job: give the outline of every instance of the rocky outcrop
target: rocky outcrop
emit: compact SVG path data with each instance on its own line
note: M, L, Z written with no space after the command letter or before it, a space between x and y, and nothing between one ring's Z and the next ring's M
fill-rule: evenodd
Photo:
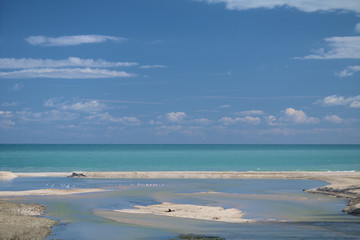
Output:
M351 215L360 216L360 197L352 199L351 199L348 204L343 210L343 212L344 212Z
M0 239L39 239L43 239L51 233L51 229L57 222L57 221L45 218L39 217L38 216L42 215L45 209L45 206L33 203L29 204L13 203L0 200Z
M320 194L328 195L339 198L348 199L349 201L348 205L342 211L346 213L352 215L360 216L360 187L356 185L328 185L326 186L325 186L313 189L305 190L305 192Z

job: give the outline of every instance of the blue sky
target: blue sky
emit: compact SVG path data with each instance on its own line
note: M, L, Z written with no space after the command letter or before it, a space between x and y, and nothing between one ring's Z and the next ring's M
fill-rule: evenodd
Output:
M235 0L106 0L44 1L4 0L0 2L0 143L7 143L360 143L360 2L356 0L297 1L283 0L255 1Z

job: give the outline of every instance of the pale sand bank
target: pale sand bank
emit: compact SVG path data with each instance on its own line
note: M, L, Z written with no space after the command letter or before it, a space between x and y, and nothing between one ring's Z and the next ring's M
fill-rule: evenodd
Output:
M67 190L63 189L39 189L37 190L15 191L0 191L0 197L20 196L37 196L56 195L69 195L82 193L86 193L101 192L106 191L108 190L100 189L71 189Z
M0 180L10 180L17 177L18 176L13 173L8 171L0 171Z
M149 214L153 215L174 217L195 219L215 221L235 223L242 223L253 222L254 220L247 219L243 219L244 213L237 209L233 208L229 209L225 209L221 207L216 207L196 205L186 204L177 204L164 202L156 205L140 206L135 206L134 205L135 209L130 209L114 210L120 213L145 214Z
M149 178L160 179L310 179L327 181L333 183L347 183L352 180L356 180L360 181L360 172L318 172L296 171L283 172L279 171L265 172L247 172L225 171L141 171L107 172L88 172L78 171L75 173L82 173L88 178L141 178L145 179ZM1 172L0 170L0 179L4 176L9 176L11 173L13 177L64 177L71 176L72 172L31 172L21 173Z

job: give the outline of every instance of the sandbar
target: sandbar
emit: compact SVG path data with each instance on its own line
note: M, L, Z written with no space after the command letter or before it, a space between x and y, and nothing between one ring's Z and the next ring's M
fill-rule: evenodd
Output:
M35 190L15 191L0 191L0 197L4 197L23 196L37 196L56 195L68 195L84 193L102 192L108 190L100 189L94 189L88 188L90 189L67 189L69 190L63 189L39 189Z
M342 183L346 184L353 181L360 182L360 172L351 171L327 172L289 171L250 172L230 171L137 171L103 172L96 172L76 171L76 173L81 173L87 178L108 178L131 179L301 179L322 180L333 184L337 183L342 184ZM64 177L71 176L72 172L17 172L19 173L3 172L0 171L0 179L4 176L10 174L15 177Z
M225 209L221 207L205 206L200 205L184 204L177 204L173 203L163 202L164 203L154 205L142 206L135 206L134 205L135 209L129 209L115 210L115 212L123 213L142 214L149 214L153 215L174 217L185 218L214 221L236 223L244 223L253 222L253 220L243 218L244 214L243 212L237 209L233 208L229 209Z

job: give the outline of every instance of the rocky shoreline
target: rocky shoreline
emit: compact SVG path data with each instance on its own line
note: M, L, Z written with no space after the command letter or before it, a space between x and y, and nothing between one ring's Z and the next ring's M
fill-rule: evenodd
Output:
M326 186L325 186L313 189L305 190L305 192L319 194L323 194L339 198L348 199L349 201L347 205L343 210L343 212L344 212L351 215L360 216L360 186L356 185L350 185L346 186L340 185L341 186L333 185L328 185Z
M16 203L0 200L0 239L31 239L38 240L43 239L51 233L51 228L58 223L57 221L41 217L45 210L45 206L43 205L32 203L28 204Z

